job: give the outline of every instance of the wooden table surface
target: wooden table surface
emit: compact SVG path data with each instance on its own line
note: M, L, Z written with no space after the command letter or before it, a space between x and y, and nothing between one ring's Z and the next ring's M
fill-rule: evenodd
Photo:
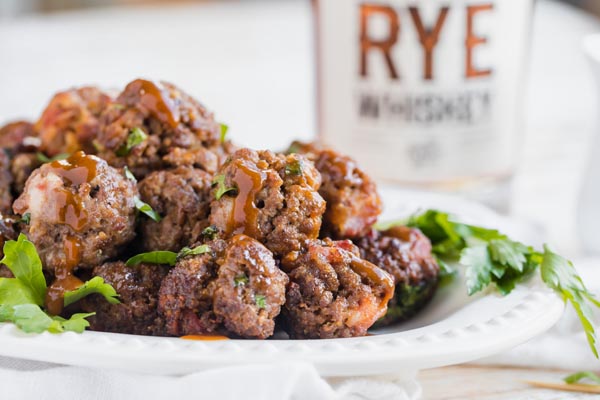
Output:
M526 400L600 399L600 394L587 394L535 388L523 382L525 380L560 383L565 376L569 375L572 371L544 369L512 368L469 365L462 365L422 371L418 376L423 389L423 400L467 400L471 399L484 400L508 399L513 400Z

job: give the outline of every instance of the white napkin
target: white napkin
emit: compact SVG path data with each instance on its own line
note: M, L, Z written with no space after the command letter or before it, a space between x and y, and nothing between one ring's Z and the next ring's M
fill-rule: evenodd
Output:
M3 399L20 400L43 400L66 399L89 400L132 399L158 400L171 399L236 400L240 399L273 400L297 400L301 399L322 400L348 399L353 400L414 400L420 397L422 390L414 378L401 378L390 376L375 378L334 379L329 383L319 376L314 366L304 363L285 363L274 365L249 365L216 369L178 377L155 376L67 366L0 357L0 386Z

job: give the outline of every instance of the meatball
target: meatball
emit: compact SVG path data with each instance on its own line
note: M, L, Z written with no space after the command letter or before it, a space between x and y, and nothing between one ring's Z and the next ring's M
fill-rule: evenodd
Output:
M97 141L100 156L108 161L111 165L119 167L128 166L135 175L142 178L153 171L175 166L187 165L213 172L217 169L225 152L221 140L221 127L214 119L213 114L197 101L170 83L138 79L129 83L113 105L102 114L100 134ZM130 136L137 131L138 138L137 143L131 143Z
M0 148L3 148L11 154L15 154L24 151L29 151L31 147L35 148L39 147L39 140L32 124L26 121L18 121L7 124L0 129Z
M273 334L275 326L274 318L278 316L285 301L285 288L289 278L276 265L272 253L256 240L244 235L236 235L228 240L216 240L209 243L210 252L202 255L187 257L179 261L163 282L159 296L159 311L165 320L167 333L178 336L182 335L219 333L247 338L265 339Z
M357 248L349 241L334 241L327 239L322 241L314 240L308 242L306 251L298 253L291 253L282 260L282 266L288 274L290 280L287 290L285 307L282 313L286 329L292 338L304 338L313 339L363 336L372 325L386 313L388 302L394 291L393 278L380 268L359 257Z
M113 286L119 295L120 304L110 304L101 296L96 294L85 298L81 301L81 308L87 312L96 312L95 316L89 318L91 330L146 335L164 335L163 323L157 314L158 294L161 283L168 272L169 267L151 264L141 264L134 266L126 266L124 262L118 261L104 264L93 269L93 275L102 277L105 281Z
M352 158L340 154L330 149L322 149L316 144L306 144L295 142L287 152L304 154L313 161L322 178L322 183L319 192L328 205L323 218L323 236L330 236L336 238L352 238L359 237L368 233L371 227L376 221L382 210L381 200L377 192L375 183L360 169Z
M138 184L141 199L152 207L162 217L160 221L156 222L148 218L143 218L140 224L143 246L147 251L162 250L168 250L176 252L192 243L198 242L201 238L201 233L208 225L208 218L210 207L211 176L204 171L188 167L178 167L178 169L153 172Z
M49 156L55 156L62 153L71 154L80 150L90 153L94 152L93 140L97 137L99 129L99 116L111 101L110 97L95 87L81 87L58 93L53 97L37 122L35 128L41 140L41 150Z
M10 167L13 179L12 189L16 196L20 195L24 190L26 181L33 172L43 164L35 153L29 153L25 152L23 153L19 153L14 156L11 161Z
M45 268L51 271L58 269L69 271L76 267L89 269L118 254L121 248L134 238L136 210L134 200L137 190L133 182L125 178L121 172L109 166L104 160L79 152L67 159L45 164L34 172L27 181L24 192L13 204L13 209L16 214L22 215L29 214L30 223L24 227L24 232L35 245Z
M215 199L211 205L210 223L226 236L241 233L248 235L262 242L277 256L282 256L292 251L299 250L305 240L317 238L321 225L321 218L325 210L325 202L318 192L320 184L320 176L311 161L300 155L277 155L269 151L256 151L248 149L241 149L234 153L228 162L224 165L215 178Z
M362 257L390 273L394 278L396 287L395 294L388 305L388 313L378 324L385 325L409 318L422 308L431 298L435 292L438 284L439 267L431 252L432 248L429 239L418 230L402 226L395 226L385 231L381 232L373 230L366 236L354 241L360 249Z
M13 200L12 193L12 186L13 178L10 169L10 159L7 153L2 149L0 149L0 213L8 214L11 210Z

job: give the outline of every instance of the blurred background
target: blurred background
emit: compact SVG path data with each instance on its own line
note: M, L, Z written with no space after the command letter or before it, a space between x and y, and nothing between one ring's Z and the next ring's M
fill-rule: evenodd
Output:
M284 149L292 139L311 139L317 135L317 88L314 14L310 0L151 1L135 0L1 0L0 5L0 122L23 118L35 121L54 92L79 85L94 84L118 91L137 76L170 81L185 89L215 112L217 119L229 124L231 137L241 144L259 148ZM536 227L553 245L568 256L579 256L586 250L581 238L581 227L576 221L581 211L581 197L589 159L600 156L592 148L597 130L597 87L591 67L581 48L584 36L600 31L600 0L574 0L564 1L536 0L531 19L527 20L527 36L519 39L527 50L518 95L523 102L521 121L514 153L517 159L506 201L497 208ZM451 184L443 190L465 194Z

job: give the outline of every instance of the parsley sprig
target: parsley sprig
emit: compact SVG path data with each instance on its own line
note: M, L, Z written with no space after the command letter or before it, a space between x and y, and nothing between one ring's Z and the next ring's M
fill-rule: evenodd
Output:
M422 213L411 216L404 224L419 229L431 240L434 254L444 269L449 272L449 262L458 262L465 267L466 284L469 295L475 294L492 284L503 294L508 294L514 289L516 284L530 276L536 269L540 270L542 281L565 301L570 303L576 311L586 335L590 348L597 359L598 353L596 345L597 338L592 317L592 306L600 307L600 302L587 289L572 263L561 256L551 251L548 246L544 245L543 251L537 251L532 247L513 240L496 230L461 223L454 220L446 213L435 210L428 210ZM392 223L378 227L382 229L398 223Z
M130 258L126 262L126 266L135 266L142 263L159 264L173 266L180 260L186 257L194 255L198 255L210 252L211 248L207 245L201 245L193 248L185 247L178 252L178 253L170 251L155 251L139 254Z
M26 235L20 234L16 241L12 240L6 242L3 249L4 257L0 262L8 267L15 278L0 278L0 322L13 322L22 330L29 333L40 333L46 331L57 333L67 331L81 332L90 325L86 319L95 313L78 313L73 315L68 319L50 315L43 308L47 290L47 286L42 270L42 264L34 244L26 239ZM67 306L90 294L97 293L102 295L112 304L119 303L116 292L113 287L107 284L99 277L95 277L74 291L69 291L64 294L64 305Z

